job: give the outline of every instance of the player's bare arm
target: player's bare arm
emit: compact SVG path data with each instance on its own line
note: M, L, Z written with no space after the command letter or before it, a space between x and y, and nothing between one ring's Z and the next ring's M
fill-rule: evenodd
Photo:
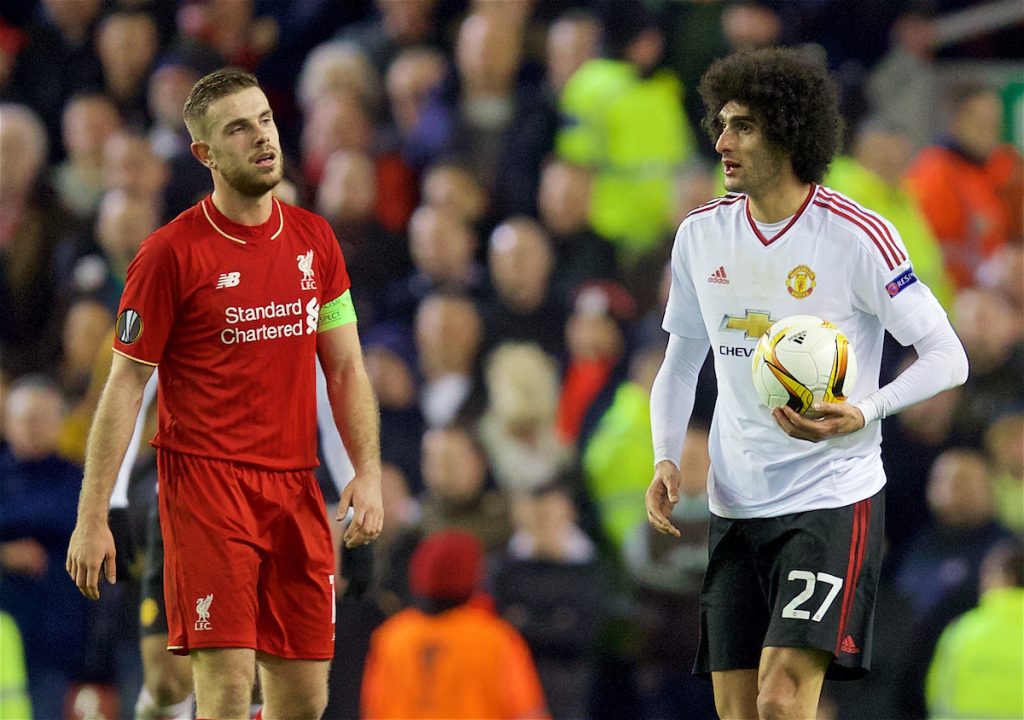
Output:
M772 411L773 416L783 431L792 437L812 442L816 442L852 433L864 427L865 419L860 409L848 402L823 402L812 405L811 410L817 417L811 418L797 413L786 405Z
M381 490L381 469L379 435L379 410L364 364L355 323L349 323L321 333L318 337L318 352L327 382L328 394L336 424L351 458L356 475L342 493L338 508L337 520L344 519L350 506L355 514L343 537L346 546L351 548L370 542L379 535L383 527L383 512Z
M656 465L654 478L646 494L646 506L649 523L660 532L680 538L680 532L669 520L672 511L678 501L682 478L681 473L677 466L669 460L663 460Z
M101 570L109 583L114 583L116 550L107 517L109 501L119 468L131 438L141 403L144 387L155 368L115 353L110 374L100 398L88 439L83 485L79 501L76 526L72 535L67 554L66 569L82 593L91 600L99 599L99 579Z

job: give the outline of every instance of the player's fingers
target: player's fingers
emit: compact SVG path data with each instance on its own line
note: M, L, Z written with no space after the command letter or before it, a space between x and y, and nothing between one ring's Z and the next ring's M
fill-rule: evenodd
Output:
M95 600L99 598L99 567L87 565L79 570L79 588L88 599Z
M342 521L346 517L352 502L352 488L351 483L343 490L340 496L336 514L336 521Z
M107 582L111 584L116 584L116 550L112 547L105 556L103 566Z

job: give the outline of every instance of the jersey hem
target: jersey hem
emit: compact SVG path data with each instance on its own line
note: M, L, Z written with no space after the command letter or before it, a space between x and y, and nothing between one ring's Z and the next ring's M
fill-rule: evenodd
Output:
M724 519L735 520L755 519L777 517L804 512L820 510L831 510L849 506L874 496L885 486L886 482L884 476L879 484L872 483L863 494L859 494L856 498L836 504L823 500L809 502L805 505L800 501L765 511L746 511L729 508L720 505L709 498L709 510L715 515Z
M318 460L314 460L313 464L296 466L292 465L274 465L267 463L262 463L246 459L241 459L236 456L231 457L191 452L172 447L154 440L150 444L160 451L170 453L221 462L231 465L238 465L256 468L267 471L280 472L299 472L315 470L320 464Z

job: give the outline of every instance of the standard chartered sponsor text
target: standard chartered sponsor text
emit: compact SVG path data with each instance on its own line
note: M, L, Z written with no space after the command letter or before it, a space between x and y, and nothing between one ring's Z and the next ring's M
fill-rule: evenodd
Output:
M278 303L272 302L265 305L246 307L231 306L225 309L225 320L228 326L221 331L221 340L225 345L229 345L298 336L315 331L315 325L310 329L307 316L305 323L302 318L312 311L315 315L319 308L315 298L308 303L315 307L304 310L301 299L286 303ZM234 327L239 324L276 318L286 318L294 321L275 324L266 323L251 327Z

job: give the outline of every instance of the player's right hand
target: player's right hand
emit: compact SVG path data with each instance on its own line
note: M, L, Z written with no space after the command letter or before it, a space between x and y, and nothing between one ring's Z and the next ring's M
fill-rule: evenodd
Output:
M113 585L116 581L115 561L116 551L113 536L105 520L94 524L78 521L70 541L67 555L66 566L67 571L82 594L93 601L99 598L99 581L101 570L105 574L107 581Z
M672 511L679 499L679 491L682 480L680 470L670 460L663 460L657 464L653 480L646 493L646 506L649 523L660 532L680 538L682 533L669 521Z
M339 503L336 519L340 521L345 518L351 506L354 514L343 536L343 540L347 548L357 547L370 542L379 536L383 528L383 507L380 474L363 472L356 475L343 490Z

